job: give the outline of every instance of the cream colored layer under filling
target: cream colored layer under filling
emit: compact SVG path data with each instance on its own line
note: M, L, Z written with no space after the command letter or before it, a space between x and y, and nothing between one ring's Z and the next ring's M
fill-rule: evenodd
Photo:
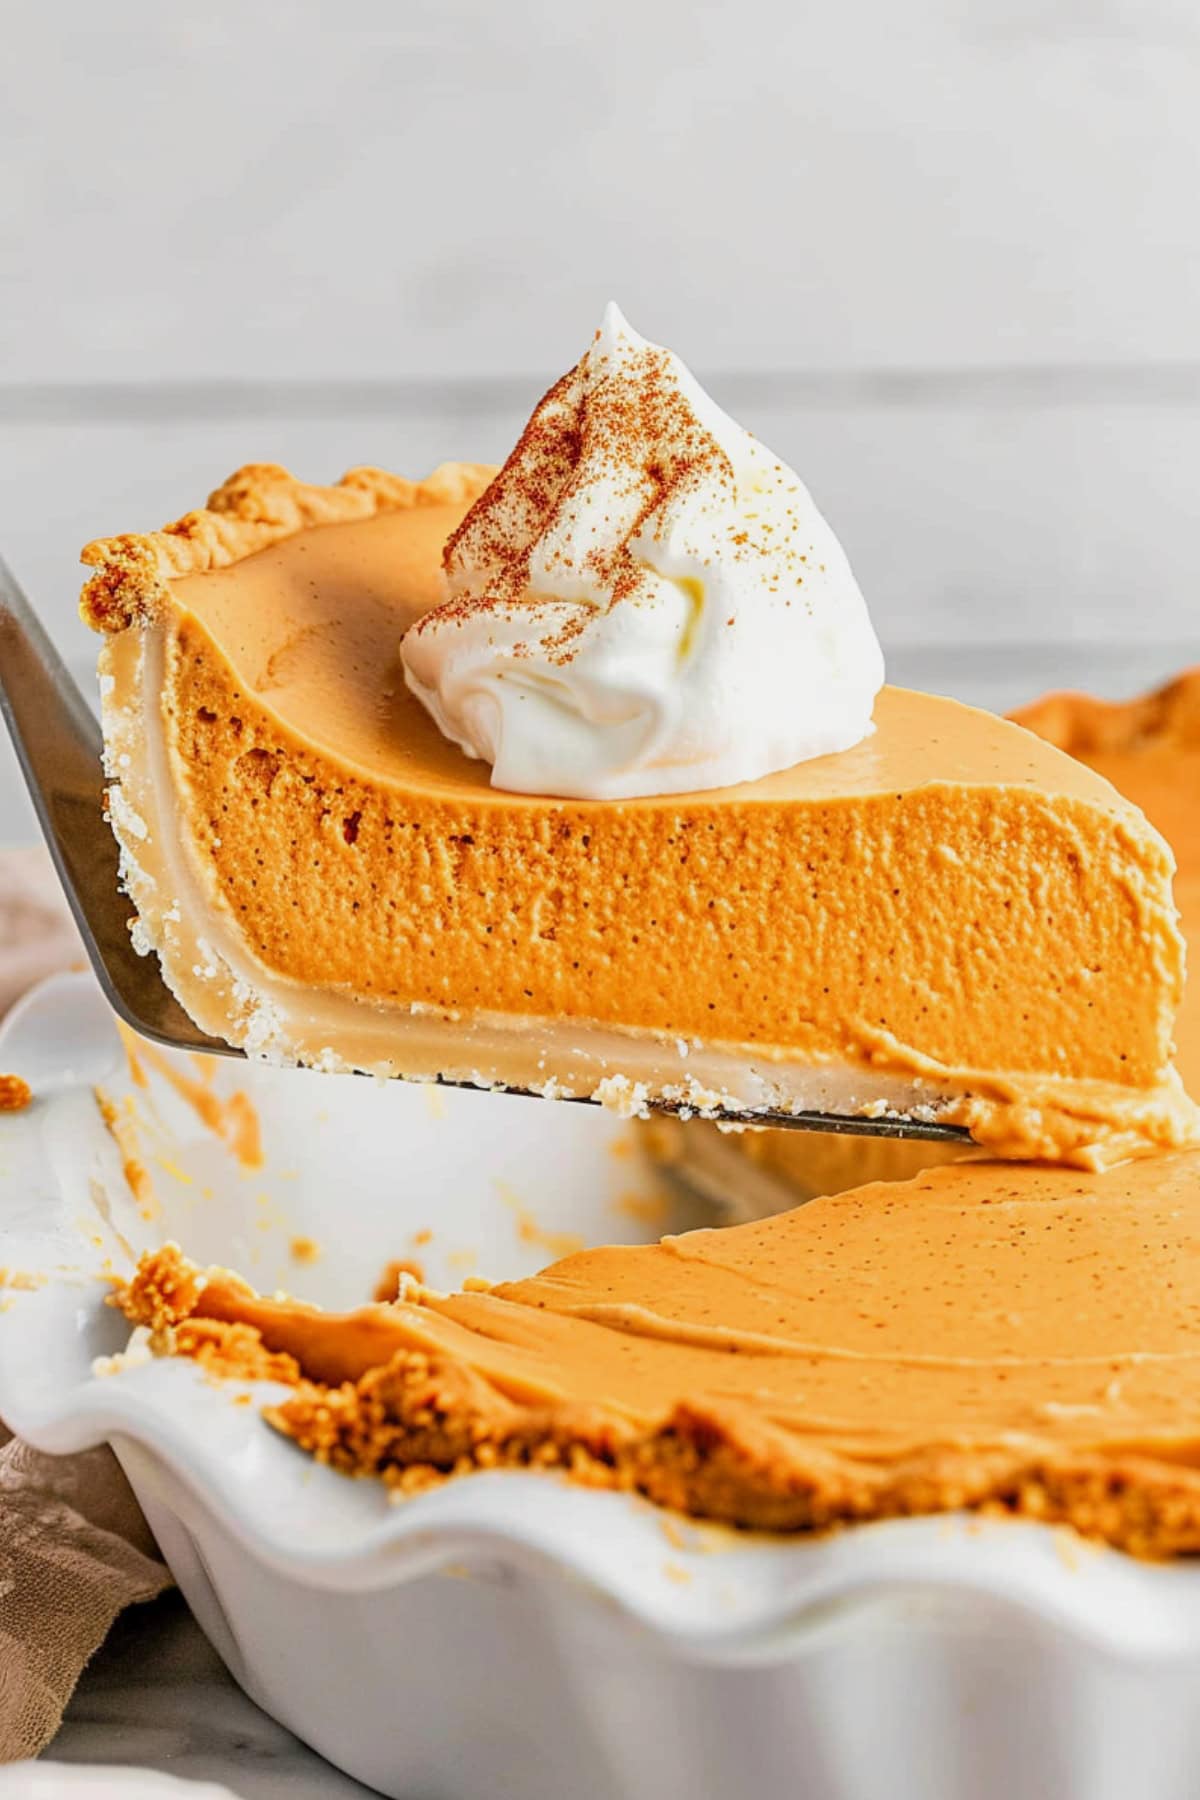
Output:
M158 953L167 982L197 1025L255 1056L320 1068L531 1089L555 1097L591 1097L633 1114L660 1098L696 1110L892 1112L963 1125L994 1154L1018 1159L1045 1158L1099 1168L1154 1147L1191 1141L1196 1113L1173 1074L1155 1092L1129 1091L1113 1084L1037 1076L1034 1102L1028 1076L948 1070L902 1046L874 1065L802 1061L766 1046L670 1037L581 1021L388 1005L292 981L266 968L238 933L232 912L206 889L193 849L179 822L158 698L164 683L163 632L153 627L107 639L101 659L112 820L122 847L124 880L140 917L134 934L141 949Z

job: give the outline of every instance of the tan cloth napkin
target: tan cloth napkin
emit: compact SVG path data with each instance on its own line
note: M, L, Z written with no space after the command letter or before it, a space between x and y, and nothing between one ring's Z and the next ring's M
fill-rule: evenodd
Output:
M0 1429L0 1764L34 1756L52 1739L81 1671L125 1605L156 1597L171 1580L117 1461L106 1447L63 1458L45 1456ZM0 1014L36 980L83 957L46 852L25 848L0 850Z
M84 961L84 954L47 852L40 846L0 849L0 1015L4 1014L25 990L47 975Z

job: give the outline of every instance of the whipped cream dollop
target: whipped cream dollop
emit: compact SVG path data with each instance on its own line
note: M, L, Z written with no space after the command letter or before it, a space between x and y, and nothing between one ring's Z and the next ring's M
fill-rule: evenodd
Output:
M447 736L468 754L491 762L493 786L520 792L608 800L687 791L745 782L807 759L851 748L871 731L872 704L883 680L882 654L845 555L798 477L714 404L674 353L643 341L612 304L586 355L542 399L507 462L445 546L446 599L412 626L401 644L406 680Z

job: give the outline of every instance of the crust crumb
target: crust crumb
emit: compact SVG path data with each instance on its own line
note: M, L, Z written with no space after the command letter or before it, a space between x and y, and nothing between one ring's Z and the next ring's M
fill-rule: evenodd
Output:
M193 1358L213 1377L246 1380L264 1380L296 1385L302 1380L299 1365L290 1354L268 1350L258 1329L246 1324L204 1319L191 1319L176 1327L174 1334L174 1353Z
M378 1303L390 1303L402 1297L405 1288L410 1282L425 1286L425 1275L423 1266L417 1259L399 1258L390 1261L386 1264L372 1292L372 1300Z
M156 1251L142 1255L132 1279L117 1285L106 1302L120 1310L132 1325L148 1327L153 1333L162 1333L179 1324L193 1312L205 1284L204 1274L184 1256L178 1244L169 1242Z
M17 1074L0 1074L0 1112L13 1112L22 1110L30 1104L32 1099L32 1091L27 1081Z

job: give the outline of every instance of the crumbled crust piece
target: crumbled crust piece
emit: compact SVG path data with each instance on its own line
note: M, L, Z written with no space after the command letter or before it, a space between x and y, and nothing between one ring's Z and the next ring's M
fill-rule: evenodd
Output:
M177 1243L168 1242L157 1250L143 1254L132 1278L114 1288L108 1299L134 1325L148 1329L155 1352L190 1357L215 1376L252 1380L263 1379L298 1384L303 1376L294 1357L267 1349L260 1332L246 1324L194 1316L208 1281L206 1273L184 1256ZM221 1283L250 1295L254 1290L222 1269Z
M499 1467L531 1467L588 1472L599 1485L617 1485L617 1451L633 1429L599 1408L557 1406L541 1408L520 1406L502 1397L482 1375L450 1359L420 1351L406 1351L354 1382L333 1389L305 1382L294 1397L267 1410L267 1420L317 1458L344 1473L381 1475L390 1485L401 1485L414 1469L419 1480Z
M22 1110L30 1104L32 1099L32 1091L27 1081L15 1074L0 1074L0 1112L13 1112Z
M203 1319L188 1319L174 1329L173 1353L194 1359L213 1377L243 1380L264 1380L296 1385L303 1379L296 1359L284 1352L272 1352L264 1344L260 1333L250 1325Z
M118 1286L108 1298L108 1303L118 1308L130 1323L160 1334L179 1324L193 1313L205 1284L205 1277L196 1265L186 1259L177 1243L169 1242L158 1250L143 1255L132 1278Z
M94 540L83 549L80 560L96 570L83 589L79 608L84 621L97 631L114 634L151 617L165 598L170 580L229 566L310 526L343 523L420 506L471 502L485 490L495 472L489 465L446 463L422 481L413 482L372 467L352 469L334 486L305 485L277 464L249 464L240 469L210 496L206 507L189 513L159 531Z
M418 1260L410 1258L399 1258L389 1261L384 1267L372 1293L372 1299L378 1303L390 1303L399 1298L406 1287L413 1283L422 1287L425 1283L424 1267Z

